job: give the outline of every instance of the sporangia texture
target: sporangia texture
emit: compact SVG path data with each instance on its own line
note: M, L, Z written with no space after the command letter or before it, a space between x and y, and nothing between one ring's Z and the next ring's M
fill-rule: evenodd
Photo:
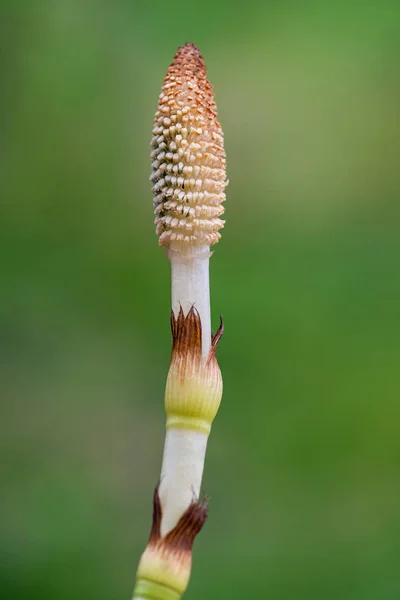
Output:
M154 122L152 144L152 175L156 230L161 246L171 247L183 254L189 253L195 246L211 246L220 239L219 229L224 226L224 221L219 218L224 213L223 203L225 199L226 175L226 164L222 130L218 121L212 86L208 80L203 57L197 47L191 42L179 48L165 77Z

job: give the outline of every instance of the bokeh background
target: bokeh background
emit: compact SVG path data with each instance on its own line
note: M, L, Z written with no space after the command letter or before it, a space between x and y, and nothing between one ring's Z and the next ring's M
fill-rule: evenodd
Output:
M0 11L1 140L0 305L2 491L1 495L1 597L46 600L130 599L136 566L150 529L152 492L159 476L164 436L163 392L170 352L169 311L169 263L157 245L153 224L149 150L153 117L164 74L179 44L194 40L205 56L225 133L230 182L226 207L226 227L211 263L213 325L223 313L227 330L218 352L225 383L224 399L211 435L203 488L211 497L210 517L195 546L195 561L187 599L289 599L397 600L400 596L400 282L399 193L400 11L398 2L293 2L137 2L133 0L3 0Z

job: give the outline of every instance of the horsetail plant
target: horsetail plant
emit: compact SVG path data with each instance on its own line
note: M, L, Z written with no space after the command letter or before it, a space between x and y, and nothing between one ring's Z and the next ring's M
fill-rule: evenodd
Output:
M179 48L165 77L154 122L151 158L156 230L160 246L165 247L171 264L172 286L171 328L173 341L171 360L165 391L166 435L160 482L154 493L153 508L153 523L150 538L139 564L133 599L179 600L186 589L190 577L193 541L207 518L207 499L199 503L199 497L208 437L222 397L222 378L216 358L216 349L223 332L222 320L215 336L211 332L209 273L210 247L218 241L224 222L220 218L224 210L226 179L226 165L222 130L218 121L212 86L208 81L203 56L194 44L188 43Z

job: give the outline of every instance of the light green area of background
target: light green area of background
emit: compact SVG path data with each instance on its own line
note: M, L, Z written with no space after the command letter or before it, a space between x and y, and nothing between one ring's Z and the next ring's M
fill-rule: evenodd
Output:
M400 596L400 350L399 125L400 11L398 2L194 2L61 0L5 1L0 8L1 62L1 100L0 342L2 487L1 494L1 597L48 600L129 599L134 582L136 565L150 530L152 493L159 474L164 434L163 391L169 359L169 266L154 234L149 172L149 141L161 81L178 45L194 40L205 56L225 133L229 179L225 231L211 261L213 325L223 313L227 330L218 352L225 385L223 402L211 434L203 490L211 496L210 517L196 544L188 599L398 600Z

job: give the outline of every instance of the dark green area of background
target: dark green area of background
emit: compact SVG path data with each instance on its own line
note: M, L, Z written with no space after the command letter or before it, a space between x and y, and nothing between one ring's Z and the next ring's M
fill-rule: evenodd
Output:
M150 529L152 492L160 471L164 431L163 393L170 352L169 313L169 266L154 234L149 172L149 141L161 81L178 45L193 40L205 55L225 134L230 184L227 190L226 227L211 263L213 325L224 314L226 333L218 351L225 385L223 402L211 434L203 490L211 496L210 517L196 544L188 599L398 600L400 596L400 314L399 162L400 48L400 11L398 2L150 2L90 0L4 1L0 10L1 61L0 138L1 190L0 253L0 340L2 485L0 594L4 598L39 600L130 599L136 566Z

